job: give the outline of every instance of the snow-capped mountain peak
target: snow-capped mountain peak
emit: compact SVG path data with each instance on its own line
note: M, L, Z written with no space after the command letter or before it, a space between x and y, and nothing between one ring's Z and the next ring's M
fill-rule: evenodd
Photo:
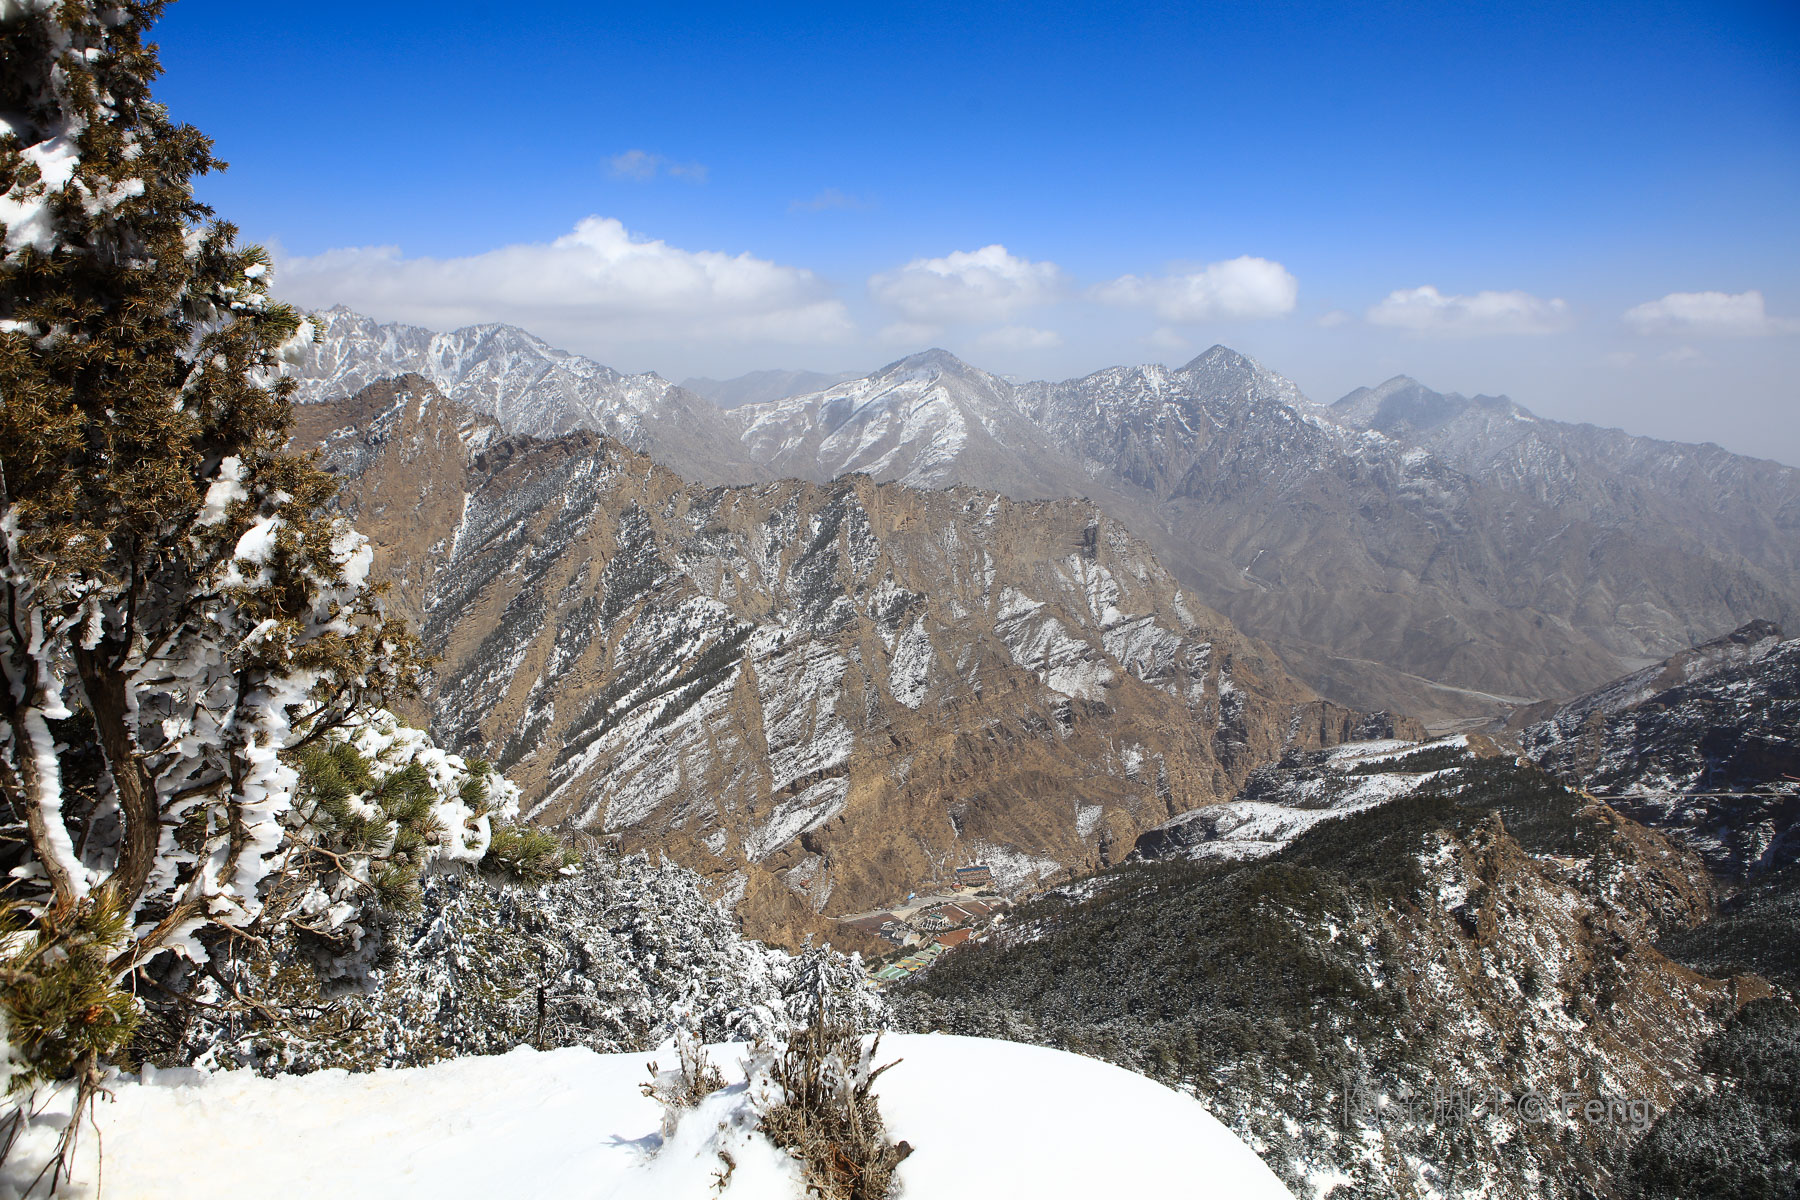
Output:
M874 373L870 378L883 378L898 372L916 373L925 372L953 375L966 378L998 379L989 373L969 364L949 351L941 348L930 348L904 357L889 364Z
M1400 374L1375 387L1356 389L1326 409L1334 419L1358 429L1370 429L1399 438L1425 434L1467 417L1478 423L1491 419L1536 422L1536 415L1504 396L1478 395L1470 398L1457 393L1437 393L1410 377Z
M1236 394L1247 400L1272 402L1297 406L1310 406L1311 402L1294 382L1270 370L1254 359L1222 345L1215 345L1179 369L1175 374L1216 395Z
M714 405L653 373L624 374L591 359L552 346L525 329L498 323L473 325L442 333L398 323L385 324L341 306L317 314L322 333L296 372L300 402L346 398L379 379L413 373L424 376L447 396L497 420L508 433L544 437L585 429L607 433L637 449L654 451L657 457L688 476L710 482L743 482L761 475L744 461L730 422Z
M1017 408L1014 386L936 347L902 358L861 379L849 380L814 393L734 410L749 457L779 473L824 480L855 471L928 488L971 479L978 470L989 469L1008 481L1007 490L1028 496L1044 494L1046 468L1052 477L1075 474L1073 465L1057 457L1034 422Z
M1246 356L1222 344L1215 344L1205 351L1196 356L1181 368L1183 372L1204 369L1214 369L1221 367L1240 369L1255 368L1257 364Z

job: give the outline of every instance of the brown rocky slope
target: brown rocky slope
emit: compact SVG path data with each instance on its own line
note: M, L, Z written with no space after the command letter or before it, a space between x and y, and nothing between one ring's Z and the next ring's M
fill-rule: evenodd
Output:
M1121 858L1141 831L1195 806L1230 798L1251 769L1284 753L1393 727L1324 702L1284 673L1274 655L1184 592L1141 542L1085 501L1019 502L969 487L926 491L852 476L827 484L786 482L702 489L601 434L579 433L552 440L510 439L415 376L376 385L352 400L299 408L295 446L319 445L345 481L340 503L373 541L400 608L415 617L440 661L425 698L434 734L461 749L490 755L527 789L535 820L616 834L627 847L656 846L710 876L757 934L785 942L826 927L820 918L882 905L968 861L988 861L1004 887Z

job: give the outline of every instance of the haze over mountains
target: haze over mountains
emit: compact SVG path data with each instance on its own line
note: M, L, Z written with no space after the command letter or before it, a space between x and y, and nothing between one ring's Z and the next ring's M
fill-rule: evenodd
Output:
M1800 470L1727 452L1539 419L1509 400L1439 394L1401 377L1326 406L1310 402L1291 381L1222 346L1183 366L1114 367L1077 380L1013 384L937 350L911 356L860 379L728 410L652 374L624 376L505 325L480 326L444 334L378 323L341 309L324 314L324 335L300 371L303 400L345 396L379 376L414 370L509 432L541 435L582 428L606 432L693 480L721 485L793 477L821 483L852 471L917 487L986 486L1018 499L1087 496L1145 540L1183 585L1250 635L1268 640L1295 674L1330 698L1359 709L1403 709L1441 725L1492 719L1517 702L1570 696L1759 617L1793 625L1800 607ZM769 378L730 395L786 386Z
M724 410L748 404L770 402L825 389L836 383L856 377L854 372L829 374L804 370L784 370L779 369L752 372L726 380L692 377L682 381L681 387L706 397Z

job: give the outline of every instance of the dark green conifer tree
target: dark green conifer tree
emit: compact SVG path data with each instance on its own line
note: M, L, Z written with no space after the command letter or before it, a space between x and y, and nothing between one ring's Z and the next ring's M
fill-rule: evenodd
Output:
M270 298L270 258L194 199L194 176L222 167L202 133L174 122L149 92L160 66L146 36L163 0L0 0L0 823L0 877L7 877L0 996L15 1081L94 1069L125 1042L134 1011L115 986L158 954L203 961L224 928L254 929L272 902L299 903L332 860L303 852L333 830L317 806L296 805L298 753L409 690L418 659L413 634L381 612L366 541L326 510L334 484L311 460L285 454L292 385L278 368L312 336L303 314ZM363 876L332 893L406 894L385 856L415 870L428 848L366 830ZM444 830L464 855L473 831Z

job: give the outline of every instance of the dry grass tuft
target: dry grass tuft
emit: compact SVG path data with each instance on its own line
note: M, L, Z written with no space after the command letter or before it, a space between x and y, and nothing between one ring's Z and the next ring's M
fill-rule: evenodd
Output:
M812 1023L793 1035L773 1060L769 1077L781 1088L782 1098L763 1112L761 1128L769 1139L804 1163L809 1193L827 1200L887 1200L895 1168L913 1151L907 1143L890 1143L872 1089L875 1079L897 1062L871 1067L881 1039L877 1033L865 1054L861 1037L851 1023L831 1016L822 1002Z
M661 1103L664 1108L664 1137L670 1136L682 1110L696 1107L703 1099L727 1085L724 1076L708 1058L698 1033L684 1030L676 1033L674 1041L678 1061L674 1071L661 1071L658 1063L653 1061L647 1064L651 1079L639 1086L643 1094Z

